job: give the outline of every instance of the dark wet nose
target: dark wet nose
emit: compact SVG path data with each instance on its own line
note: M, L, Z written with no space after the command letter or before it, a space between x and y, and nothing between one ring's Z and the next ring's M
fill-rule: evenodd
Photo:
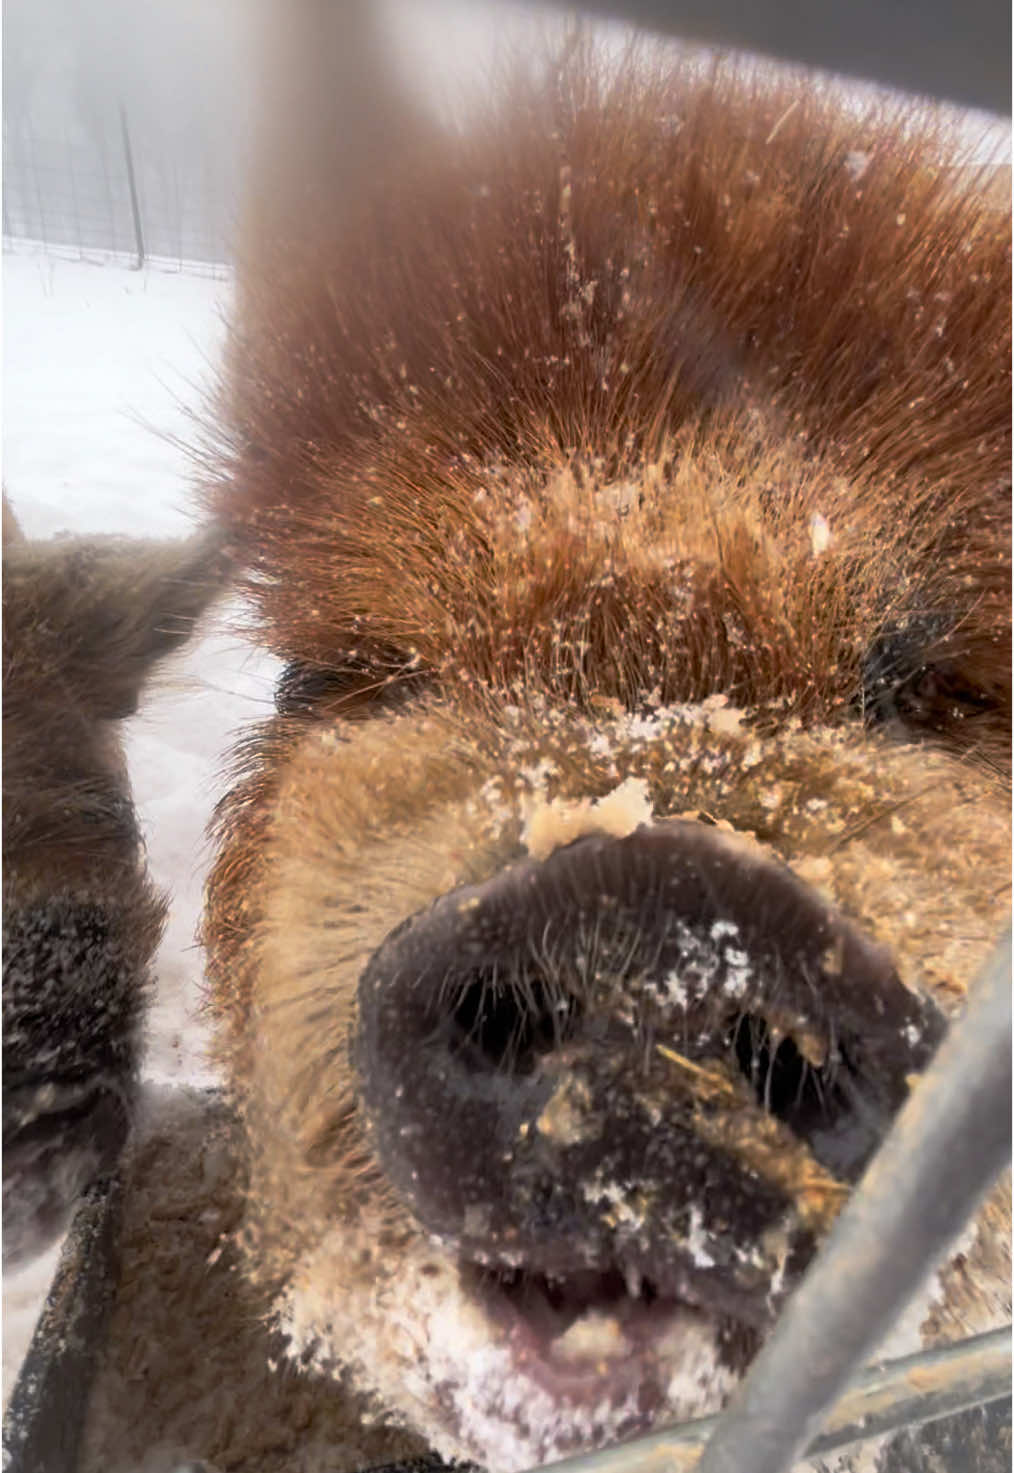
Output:
M589 835L539 861L517 863L483 884L450 893L389 935L361 977L357 1062L376 1153L385 1173L424 1226L482 1262L535 1264L546 1274L582 1265L663 1277L685 1294L689 1279L722 1266L724 1282L740 1303L772 1267L755 1245L798 1230L800 1251L827 1222L807 1193L824 1193L825 1216L859 1173L907 1091L906 1077L926 1064L945 1027L937 1009L902 985L888 956L780 863L704 824L677 820L642 827L624 839Z

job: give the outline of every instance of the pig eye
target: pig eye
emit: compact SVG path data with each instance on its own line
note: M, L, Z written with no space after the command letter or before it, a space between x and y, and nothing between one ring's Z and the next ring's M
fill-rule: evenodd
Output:
M312 715L318 708L326 707L341 714L362 714L363 708L389 709L400 704L415 692L422 678L420 672L400 655L382 652L365 655L353 650L339 653L333 666L297 660L285 666L276 684L274 702L279 715L290 716Z
M341 692L342 680L332 671L294 660L286 665L278 679L275 690L275 705L277 713L285 716L309 714L319 702Z
M945 641L949 625L941 615L921 615L882 630L872 644L862 664L862 712L867 725L874 727L897 725L914 732L934 733L953 727L954 723L992 710L994 703L987 694L972 687L962 673L958 659L947 653Z

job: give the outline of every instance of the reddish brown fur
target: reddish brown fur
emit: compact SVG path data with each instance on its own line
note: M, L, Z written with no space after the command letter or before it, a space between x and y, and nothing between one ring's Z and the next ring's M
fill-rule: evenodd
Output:
M679 635L738 611L751 648L784 625L761 671L697 638L692 656L663 658L662 698L698 698L720 688L751 704L789 692L809 717L835 713L857 688L856 658L840 660L840 625L847 621L855 649L898 608L936 608L961 628L958 657L976 684L1004 692L1009 401L1006 218L969 191L956 198L939 161L949 142L935 127L906 139L900 117L849 117L794 89L708 76L602 77L573 61L557 85L513 100L509 127L481 126L429 165L409 154L354 230L329 217L336 200L247 272L226 417L239 458L216 503L246 534L259 566L253 592L268 642L280 655L332 666L349 643L441 671L450 659L497 683L532 671L533 647L550 614L590 640L588 662L540 674L571 698L584 686L629 702L640 688L610 632L630 623L629 649L646 646L666 591L619 583L609 600L590 595L571 538L535 568L523 611L499 608L486 560L488 514L473 503L491 465L524 463L531 488L560 465L614 484L648 461L667 475L700 433L731 442L729 474L742 476L775 445L785 446L778 501L794 500L805 474L808 502L831 520L847 483L849 536L811 594L792 543L777 593L757 567L759 527L738 516L713 548ZM885 556L857 589L856 547L865 565L874 528ZM851 177L848 155L867 147L872 157L860 180ZM469 632L482 593L481 640ZM503 580L512 587L526 569L506 566ZM786 513L768 506L768 526Z
M254 1167L250 1219L254 1269L309 1296L342 1298L322 1248L330 1225L362 1214L394 1260L413 1228L381 1177L343 1038L355 1028L355 977L386 932L441 893L425 864L447 889L483 878L516 855L482 828L490 785L549 762L551 792L571 802L604 796L623 775L645 780L660 815L688 810L755 834L894 950L903 976L929 982L946 1005L960 997L1002 912L1002 875L990 900L972 875L1004 864L1010 721L1010 221L978 178L941 167L954 143L939 119L884 105L853 112L802 83L635 59L609 70L579 42L543 82L516 81L464 135L403 143L376 179L342 172L348 134L315 134L314 186L290 229L275 216L248 243L222 401L213 509L242 547L260 638L308 680L302 714L276 717L245 740L220 817L205 929L222 1056L245 1109ZM918 693L893 724L902 744L862 734L870 651L900 630L917 649ZM708 702L700 744L691 718L637 746L621 716ZM443 1450L511 1463L516 1455L446 1433ZM828 1184L802 1175L799 1198ZM722 699L745 715L723 725ZM595 743L608 729L612 768Z

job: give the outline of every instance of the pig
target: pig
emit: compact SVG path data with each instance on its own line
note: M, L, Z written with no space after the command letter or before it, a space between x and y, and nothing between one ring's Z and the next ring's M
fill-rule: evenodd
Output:
M241 245L236 308L213 425L217 441L207 503L236 546L254 636L284 662L274 717L242 734L217 818L203 929L219 1059L243 1122L249 1181L242 1250L299 1365L349 1383L442 1454L508 1473L720 1408L749 1365L944 1034L1003 924L1008 903L1010 707L1010 230L1003 178L951 165L956 147L943 118L911 103L849 100L805 77L645 50L610 59L578 32L547 60L506 72L464 125L421 120L358 34L362 11L289 6L278 74L291 67L291 104L272 113ZM895 1352L975 1332L1009 1318L1008 1191L1001 1184L927 1290Z
M82 1189L114 1165L130 1127L141 1049L144 1007L151 986L150 965L165 922L166 902L147 871L141 834L130 796L121 732L156 664L190 637L195 621L223 584L226 566L217 532L207 532L177 543L94 537L25 539L5 495L3 507L3 1248L5 1267L15 1267L41 1252L61 1232Z

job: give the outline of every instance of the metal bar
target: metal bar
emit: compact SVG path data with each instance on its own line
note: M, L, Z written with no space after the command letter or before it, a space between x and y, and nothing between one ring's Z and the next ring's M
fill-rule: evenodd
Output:
M836 1404L820 1434L805 1448L809 1457L843 1449L869 1439L933 1421L1010 1396L1012 1369L1012 1329L1008 1326L956 1343L866 1368Z
M74 164L73 152L67 128L65 125L63 138L65 154L67 162L67 171L71 188L76 243L80 254L83 248L82 241L80 206L78 195Z
M39 220L40 238L45 246L47 243L47 232L45 212L42 197L39 176L39 171L36 156L34 134L30 127L23 127L22 137L27 138L29 162L34 186Z
M814 1437L823 1416L859 1366L880 1343L902 1309L969 1218L978 1201L1011 1156L1011 935L1009 929L970 994L966 1013L947 1038L913 1092L809 1273L785 1308L772 1335L731 1400L701 1462L701 1473L783 1473Z
M137 255L136 268L140 270L144 266L145 250L138 195L126 116L125 109L121 106L119 110L122 136L133 219Z
M805 64L1007 115L1011 105L1011 9L1007 0L851 0L848 5L831 0L580 0L582 9L683 39L762 54L775 59Z
M109 173L109 167L107 155L108 135L104 122L99 139L98 151L101 167L109 226L107 240L113 249L118 249L120 241L116 211L114 204ZM98 229L101 237L101 221Z

